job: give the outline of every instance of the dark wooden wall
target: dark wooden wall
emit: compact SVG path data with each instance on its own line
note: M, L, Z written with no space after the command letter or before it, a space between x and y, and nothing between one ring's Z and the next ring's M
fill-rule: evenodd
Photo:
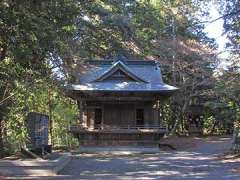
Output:
M105 104L104 106L103 104L104 113L104 117L103 121L104 125L108 125L113 126L111 125L124 126L129 126L127 125L134 126L135 124L135 109L134 104Z
M94 120L95 114L94 112L96 108L101 108L102 110L102 123L106 126L135 126L136 124L136 109L144 109L144 125L146 126L159 125L158 117L156 113L156 109L153 108L154 104L154 102L120 102L122 103L116 102L88 102L85 108L84 115L83 121L84 119L84 124L88 127L94 127Z

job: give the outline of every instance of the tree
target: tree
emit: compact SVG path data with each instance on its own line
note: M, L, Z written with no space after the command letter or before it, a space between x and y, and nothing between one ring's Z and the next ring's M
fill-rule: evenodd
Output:
M165 1L147 0L134 1L130 0L119 1L107 0L80 1L74 0L62 1L23 1L19 2L7 0L2 0L0 6L0 59L1 77L0 94L4 96L0 101L1 114L0 121L6 123L8 118L10 119L7 127L11 128L10 124L17 121L12 112L19 112L21 119L24 115L17 110L17 106L23 108L23 103L30 103L28 108L47 112L43 105L47 104L46 84L50 84L53 92L57 96L63 96L59 91L55 89L58 84L74 81L82 67L82 60L97 58L112 58L120 54L130 59L151 59L158 60L162 66L165 81L177 86L181 89L164 108L166 120L173 131L181 129L188 123L186 113L194 98L200 99L209 92L209 88L201 88L207 86L211 88L213 78L212 74L215 67L215 57L213 52L215 45L214 40L207 37L203 30L203 25L198 25L200 21L195 14L202 10L199 5L202 1L180 0ZM64 120L60 116L64 109L64 105L68 100L61 101L53 97L53 101L58 104L52 108L53 117L58 119L58 124L64 124ZM69 110L69 116L73 116L73 110ZM2 135L0 133L0 147L2 147L1 139ZM39 102L32 101L35 97Z
M40 76L51 76L50 71L49 57L53 54L56 53L60 55L65 53L66 47L65 43L72 34L74 30L75 20L79 13L78 12L79 7L77 1L72 0L68 1L26 1L24 0L20 2L8 0L4 0L0 2L0 57L1 77L0 94L1 94L0 105L1 112L0 121L0 149L3 149L3 143L2 139L3 135L3 126L6 122L6 116L9 109L13 103L13 98L15 95L15 90L18 86L20 82L24 82L30 86L34 86L35 77Z
M238 0L233 0L227 1L223 0L219 0L214 2L218 9L221 16L217 18L210 22L211 23L220 19L224 19L224 32L227 36L229 41L224 49L229 52L229 57L222 61L227 61L231 64L227 66L226 65L225 69L217 70L221 72L217 76L215 85L214 92L217 98L215 101L210 102L212 111L219 115L219 117L215 118L219 125L228 124L232 124L235 122L239 122L239 105L240 97L238 96L240 87L238 82L239 80L239 70L240 66L239 55L239 38L240 32L239 30L240 4ZM229 127L224 127L225 130L230 128ZM209 106L209 104L206 105Z
M239 54L240 50L240 20L239 22L240 14L240 2L237 0L231 0L229 1L220 1L223 5L224 3L224 9L222 12L224 23L224 28L228 38L230 41L229 45L228 43L228 48L231 48L233 51L234 52Z
M79 25L75 39L76 44L72 50L72 54L74 54L78 57L71 63L78 64L78 59L107 58L112 58L118 54L122 54L130 59L151 59L158 60L163 66L163 72L165 75L165 80L171 84L178 86L181 90L174 98L175 100L171 102L172 111L181 112L180 114L171 113L171 119L178 119L182 122L186 120L186 110L189 106L194 96L199 96L204 93L203 86L208 86L212 81L212 74L215 67L214 62L216 60L213 51L216 46L214 40L207 37L203 30L203 26L198 24L200 20L194 14L200 10L199 5L197 1L180 1L176 0L172 1L146 1L94 1L91 3L82 2L81 17L78 19ZM69 64L64 67L75 76L79 70L79 66L75 66L75 71L72 71L73 64ZM178 121L175 122L174 132L178 126Z

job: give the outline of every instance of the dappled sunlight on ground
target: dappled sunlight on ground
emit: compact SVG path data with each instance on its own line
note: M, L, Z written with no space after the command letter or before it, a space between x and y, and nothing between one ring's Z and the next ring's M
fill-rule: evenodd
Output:
M228 150L230 146L230 138L221 138L213 137L211 138L196 138L188 139L188 143L194 142L194 145L188 146L185 150L177 151L161 151L160 153L154 154L122 155L122 156L102 154L98 155L93 155L85 154L77 155L77 158L73 160L71 164L62 171L63 175L71 174L73 178L86 179L194 179L236 179L240 179L237 167L240 167L240 162L231 162L229 161L224 163L225 160L220 159L219 156Z
M65 169L61 171L60 175L47 178L48 179L101 179L105 180L120 179L142 179L146 180L167 179L218 179L233 179L240 180L240 161L239 157L237 158L227 156L224 154L228 151L231 144L230 138L221 138L213 137L211 138L197 138L193 140L189 139L187 142L194 141L194 146L189 146L185 149L182 149L178 151L161 151L160 153L152 154L113 155L111 154L74 154L72 160ZM44 176L38 179L47 179Z

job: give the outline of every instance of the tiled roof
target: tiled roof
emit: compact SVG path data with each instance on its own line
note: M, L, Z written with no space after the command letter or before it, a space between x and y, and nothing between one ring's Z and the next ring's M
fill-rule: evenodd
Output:
M104 60L102 61L88 61L86 62L91 68L83 74L80 75L77 83L69 85L68 87L70 90L83 91L139 91L143 91L152 92L150 91L159 92L173 92L177 90L177 88L163 83L162 77L159 65L154 61L145 61L141 60L141 61L136 60L128 61L116 61ZM128 74L126 75L132 76L132 79L136 79L136 81L113 80L109 80L101 81L101 78L107 76L110 72L119 69L123 68L122 70Z

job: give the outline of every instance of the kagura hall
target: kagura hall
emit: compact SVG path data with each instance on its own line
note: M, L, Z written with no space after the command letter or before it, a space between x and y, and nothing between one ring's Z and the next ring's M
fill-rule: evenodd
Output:
M159 106L163 101L171 96L177 89L177 88L164 83L162 77L160 68L158 62L147 60L126 60L118 59L116 60L96 60L86 61L84 65L85 69L79 75L75 84L70 84L67 88L69 96L77 100L80 112L79 124L70 127L70 132L79 139L80 146L112 146L147 145L157 144L162 136L167 132L161 120L159 112Z

